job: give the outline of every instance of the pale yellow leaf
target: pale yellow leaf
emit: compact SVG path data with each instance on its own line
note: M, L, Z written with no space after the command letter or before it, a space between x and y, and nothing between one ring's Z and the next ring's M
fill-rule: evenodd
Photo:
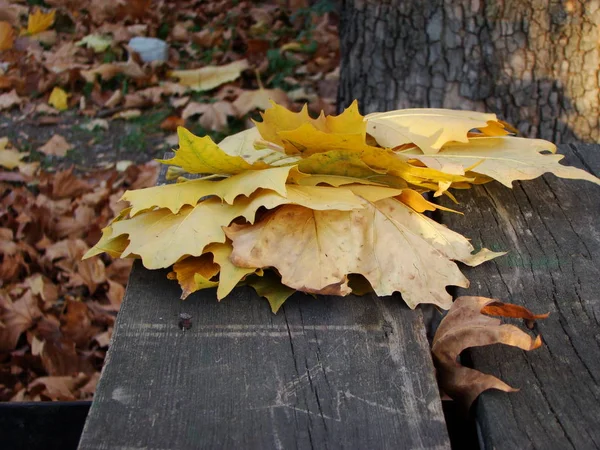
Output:
M201 198L215 195L231 205L239 194L248 196L260 188L272 190L286 197L286 181L292 166L278 168L272 168L259 171L246 171L218 181L200 179L187 181L175 184L159 186L127 191L121 199L130 203L132 217L140 211L154 207L167 208L176 213L185 205L195 206Z
M101 239L99 243L87 252L86 258L102 252L106 247L115 253L121 251L121 257L141 257L145 267L152 269L168 267L185 255L198 256L204 253L204 248L211 243L225 243L225 235L222 228L229 225L234 218L243 217L250 223L254 223L256 211L261 207L271 209L284 204L296 204L319 210L333 209L346 210L362 208L366 202L348 190L341 188L317 187L288 185L286 198L270 190L260 190L248 197L239 197L232 206L216 198L210 198L193 207L185 205L176 215L166 208L141 212L131 218L125 219L119 217L103 230L107 235ZM129 241L126 248L121 250L125 235Z
M485 137L471 138L467 144L453 143L445 145L440 152L434 155L426 155L418 154L418 150L409 152L404 154L421 161L428 166L443 172L448 164L453 165L460 164L464 169L496 180L508 187L512 187L512 182L516 180L530 180L541 176L546 173L552 173L558 177L569 179L581 179L600 184L600 180L586 171L573 167L558 164L564 155L554 154L556 146L550 142L538 139L530 139L508 136L504 137ZM552 152L544 155L543 151Z
M11 148L7 148L9 144L8 138L4 137L0 139L0 166L10 170L14 169L22 164L21 160L29 154L25 152L21 153L17 149Z
M408 109L370 114L364 117L367 124L367 132L376 139L377 143L381 146L391 148L410 143L414 143L427 155L436 153L448 142L455 141L468 143L467 133L473 129L481 129L491 123L499 123L495 114L471 111L425 108L427 109Z
M230 258L233 248L230 241L226 241L225 243L217 243L207 246L205 250L213 254L214 262L220 266L219 279L219 283L217 289L217 299L220 300L226 297L234 288L238 283L248 275L255 272L256 268L241 268L236 266L232 263Z
M75 44L78 46L85 46L94 50L95 53L100 53L106 51L111 45L113 41L112 37L98 34L91 34L86 36Z
M187 70L178 70L169 72L169 76L179 79L179 83L189 87L195 91L207 91L228 82L236 80L241 74L241 72L248 68L248 62L244 59L221 66L207 66L199 69Z

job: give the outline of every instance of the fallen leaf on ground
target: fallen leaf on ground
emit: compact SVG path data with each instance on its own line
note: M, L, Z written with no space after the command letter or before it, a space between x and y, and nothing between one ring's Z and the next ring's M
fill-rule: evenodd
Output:
M290 101L285 91L278 89L257 89L259 90L247 91L243 91L232 104L240 116L246 115L251 111L255 109L265 110L271 107L272 105L271 101L286 107L289 106Z
M0 51L7 50L12 48L14 44L14 31L10 23L4 21L0 21Z
M68 110L68 94L62 89L58 87L54 87L52 91L48 100L48 104L60 111Z
M81 46L85 46L94 50L94 52L99 53L103 52L111 46L112 42L112 38L108 36L95 34L91 34L86 36L75 44Z
M202 104L195 102L191 102L186 106L182 112L182 118L185 119L192 117L195 115L200 115L198 122L204 129L215 131L225 131L228 127L228 117L237 116L237 113L232 104L232 103L225 101L216 101L218 102Z
M160 128L167 131L172 131L172 132L176 131L178 127L186 125L185 124L185 118L184 118L177 116L169 116L160 124Z
M239 60L223 66L209 66L197 69L189 70L178 70L170 72L169 76L177 78L179 83L189 87L195 91L205 91L210 90L225 83L236 80L241 74L241 72L248 68L248 64L246 60Z
M112 119L121 119L128 120L136 118L141 116L142 112L138 109L132 109L128 110L122 111L115 113L112 117Z
M21 164L21 160L29 154L24 152L22 153L16 149L12 148L7 148L8 144L8 138L0 138L0 166L11 170L17 167Z
M62 157L66 155L67 152L73 148L72 145L67 142L65 138L60 135L54 134L42 147L37 150L47 155L50 155Z
M543 345L539 334L535 339L515 326L508 324L502 324L500 320L484 315L491 314L505 317L522 318L530 320L547 318L548 314L536 315L525 308L510 304L506 304L488 298L464 296L457 298L438 328L433 340L432 349L441 389L452 398L460 402L466 410L482 392L489 389L496 389L508 392L518 391L495 377L461 365L457 360L461 352L467 348L501 343L517 347L527 351L535 349Z
M103 64L96 68L89 70L83 70L80 72L82 77L89 83L95 83L97 75L102 80L107 81L112 79L116 76L120 74L136 79L145 77L146 73L132 58L126 62L122 63L111 63Z
M44 31L51 27L54 22L56 10L52 10L48 13L44 13L37 7L33 13L29 14L28 18L27 33L31 35L34 35Z
M12 107L16 105L20 105L24 100L18 96L16 90L13 89L12 91L0 95L0 110L10 109Z
M109 125L107 120L103 119L92 119L91 121L83 125L81 125L81 128L83 128L89 131L93 131L97 129L102 129L107 130L109 129Z
M2 324L0 328L0 351L7 352L15 349L20 336L24 332L34 325L35 322L42 314L37 304L37 299L28 289L19 299L13 302L10 298L6 297L0 296L0 320Z

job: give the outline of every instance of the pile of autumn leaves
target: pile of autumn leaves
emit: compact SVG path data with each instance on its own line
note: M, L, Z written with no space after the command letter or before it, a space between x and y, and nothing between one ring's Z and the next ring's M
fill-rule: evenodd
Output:
M421 303L432 303L447 310L453 301L445 286L469 286L455 261L474 266L502 254L483 249L476 253L467 239L422 214L441 207L423 198L425 192L453 197L449 188L463 188L496 180L510 187L513 180L529 180L549 171L560 177L600 181L583 170L561 165L554 145L546 141L513 137L510 126L498 120L495 115L476 112L427 109L410 109L360 116L356 102L338 116L323 116L312 119L305 108L297 114L275 104L263 114L263 119L256 127L226 138L217 145L208 137L198 137L180 127L179 148L173 158L161 162L170 165L169 176L179 178L179 183L126 192L122 199L130 203L103 231L102 239L86 254L86 258L105 252L114 257L139 257L147 269L173 268L168 276L181 284L184 298L198 290L215 287L218 300L228 295L236 285L248 284L268 299L274 313L294 291L328 295L364 294L371 291L382 297L398 291L411 309ZM199 179L187 179L185 173L205 175Z

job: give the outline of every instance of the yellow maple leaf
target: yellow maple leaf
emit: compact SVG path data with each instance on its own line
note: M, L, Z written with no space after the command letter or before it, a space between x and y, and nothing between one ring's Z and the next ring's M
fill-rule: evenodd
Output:
M584 170L559 164L559 161L565 157L556 153L556 146L550 142L539 139L529 139L510 136L503 137L479 137L469 139L467 143L448 143L435 155L424 155L414 150L404 154L421 161L428 166L441 171L453 171L457 165L463 168L464 173L471 172L487 177L483 182L493 179L498 181L508 187L512 187L512 182L516 180L530 180L541 176L545 173L552 173L558 177L569 179L581 179L600 184L600 180ZM547 150L552 154L542 154Z
M169 72L169 76L179 79L179 83L190 88L195 91L207 91L238 78L244 70L248 69L248 63L246 59L235 61L229 64L221 66L209 66L197 69L189 70L178 70Z
M286 193L286 181L292 166L277 168L271 168L260 171L246 171L218 181L201 179L186 181L180 183L127 191L121 199L130 203L132 217L140 211L155 207L168 208L175 214L185 205L195 206L201 198L209 196L217 196L232 205L235 198L240 195L248 196L259 189L266 189L274 191L285 197Z
M263 139L283 147L286 153L293 154L300 153L307 156L317 152L355 147L359 145L365 145L366 125L358 110L358 105L355 100L340 116L327 116L321 115L317 119L313 119L309 116L306 104L300 112L294 113L281 106L276 104L262 114L263 122L255 122Z
M29 154L28 152L20 152L16 149L12 148L6 148L9 146L9 142L8 138L4 137L0 139L0 166L5 168L11 170L23 164L21 160Z
M286 198L271 190L259 190L248 197L242 196L237 198L231 206L217 198L210 198L199 203L193 207L185 205L175 215L167 208L142 211L132 217L124 218L129 212L122 214L105 229L99 243L87 252L84 259L110 249L114 254L120 253L120 257L140 257L145 267L150 269L165 268L179 260L183 255L200 256L208 244L225 242L225 235L222 228L229 225L236 217L244 217L249 223L254 223L256 211L261 207L272 209L284 204L296 204L319 210L333 209L338 210L358 209L364 207L365 201L348 189L319 186L305 186L287 185ZM127 247L121 247L127 241Z
M468 143L468 132L474 129L484 129L488 133L501 133L504 127L498 120L495 114L467 111L428 108L426 109L408 109L369 114L365 118L368 133L375 138L379 145L390 148L412 143L417 145L423 153L428 155L437 153L444 144L453 141ZM503 132L508 135L508 130Z
M363 274L379 297L399 291L408 305L413 308L420 303L432 303L448 309L453 299L445 290L448 285L467 287L468 281L459 270L453 260L475 265L500 255L485 249L472 255L473 248L467 239L408 207L403 203L391 198L367 204L363 209L351 211L317 211L293 205L282 206L254 225L233 224L224 231L233 242L232 263L241 267L274 267L281 274L283 285L305 292L328 295L348 295L351 291L348 282L348 273Z
M30 35L34 35L44 31L51 27L55 19L55 15L56 11L52 9L49 13L44 13L38 8L36 8L33 13L29 14L28 19L28 23L26 33Z
M247 163L241 156L231 156L226 153L215 144L209 136L200 137L196 136L186 129L182 127L178 127L177 131L179 139L179 147L174 157L168 160L157 160L165 164L178 166L189 173L220 174L236 174L246 170L259 169L263 169L269 167L265 163L258 161L252 164Z
M68 110L68 94L64 90L59 87L54 87L52 91L48 100L48 104L52 106L60 111Z
M13 48L14 40L14 31L10 23L5 21L0 21L0 51L7 50Z

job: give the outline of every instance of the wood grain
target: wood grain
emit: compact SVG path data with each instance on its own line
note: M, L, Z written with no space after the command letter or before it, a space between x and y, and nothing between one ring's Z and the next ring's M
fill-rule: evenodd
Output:
M148 271L136 260L100 381L80 443L79 449L147 448L152 449L230 448L261 449L315 448L348 449L373 448L450 448L421 312L409 310L398 297L311 297L299 293L289 299L277 315L272 314L267 302L248 288L239 288L218 304L214 290L200 291L182 302L178 285L166 279L166 271ZM191 329L183 330L179 325L181 313L191 315Z
M495 183L456 193L465 216L443 213L442 223L472 239L475 245L511 252L506 256L472 269L463 269L471 284L470 289L458 289L458 295L482 295L526 306L537 313L551 312L550 318L538 324L545 346L529 353L505 346L497 346L471 350L471 356L475 369L498 376L521 391L513 395L490 390L481 396L476 411L485 449L538 449L600 448L600 218L600 187L588 182L558 179L551 174L540 179L515 184L512 190ZM600 145L560 146L559 152L567 155L565 163L583 168L600 176Z

